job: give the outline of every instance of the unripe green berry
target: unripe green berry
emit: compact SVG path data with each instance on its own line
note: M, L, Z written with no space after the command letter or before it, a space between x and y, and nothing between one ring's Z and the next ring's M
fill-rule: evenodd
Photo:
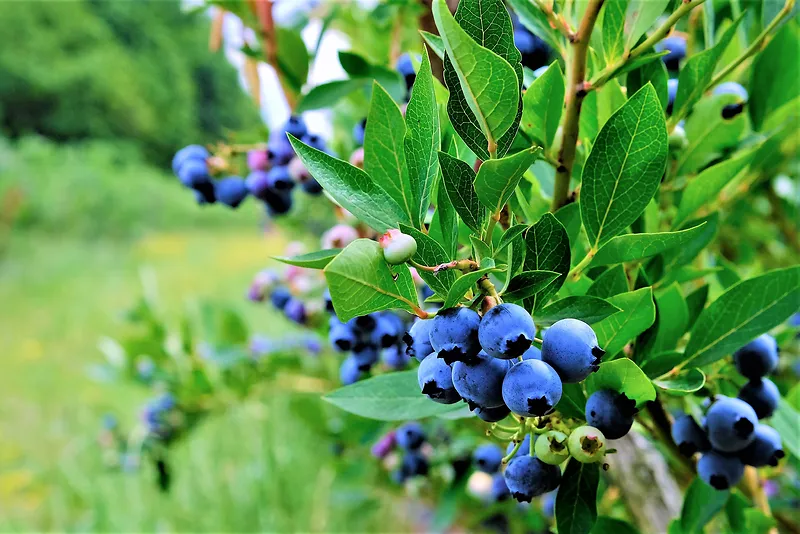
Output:
M552 465L559 465L569 458L570 454L568 447L568 436L562 432L558 431L548 431L537 439L535 446L535 456L544 463Z
M402 233L397 229L390 229L378 240L384 252L384 257L387 262L392 265L396 265L404 263L412 258L417 250L417 243L413 237Z
M605 458L606 444L606 439L602 432L597 428L585 425L573 430L568 439L568 446L570 455L578 461L582 463L593 463L600 462Z
M684 129L681 125L676 125L673 131L669 136L669 148L676 151L684 150L688 145L688 139Z

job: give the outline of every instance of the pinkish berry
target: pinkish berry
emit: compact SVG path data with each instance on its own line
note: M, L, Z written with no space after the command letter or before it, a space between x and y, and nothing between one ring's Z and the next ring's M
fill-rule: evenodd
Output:
M359 236L356 230L350 226L342 224L337 224L324 233L322 237L322 249L340 248L344 248L358 238Z
M361 169L365 168L364 167L364 151L363 147L358 147L352 154L350 158L351 165L355 166Z
M395 265L403 263L411 259L417 250L417 244L413 237L409 235L401 233L399 229L390 229L380 237L379 242L384 251L384 257L387 263Z
M269 169L270 165L268 154L266 150L252 150L247 153L247 166L252 171L264 171Z

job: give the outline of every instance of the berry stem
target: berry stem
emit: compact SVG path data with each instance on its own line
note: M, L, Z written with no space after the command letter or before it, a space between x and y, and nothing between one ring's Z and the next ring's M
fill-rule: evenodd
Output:
M519 438L519 434L514 434L516 435L512 438L516 440L519 439L515 443L513 448L509 454L502 458L502 463L504 465L506 464L516 455L520 448L523 440Z
M748 494L756 507L768 517L772 516L769 502L758 475L757 469L750 466L746 466L743 480L742 481L742 488L746 494ZM778 534L778 529L774 527L769 530L769 534Z
M597 251L593 246L586 255L570 272L568 276L572 279L576 280L580 279L582 272L590 263Z
M280 66L278 59L278 46L272 10L273 6L273 0L253 0L255 13L259 21L260 31L264 45L265 60L275 71L291 113L297 106L297 99L293 92L289 86L284 73Z

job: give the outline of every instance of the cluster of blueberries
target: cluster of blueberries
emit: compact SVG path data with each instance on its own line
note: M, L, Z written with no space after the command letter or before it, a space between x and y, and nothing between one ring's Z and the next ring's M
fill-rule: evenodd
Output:
M409 422L403 424L395 430L384 435L372 448L372 455L379 459L384 459L394 450L399 449L402 454L399 464L392 472L392 480L398 484L403 484L406 480L418 476L426 476L430 468L429 460L422 450L427 441L427 436L422 426L416 422Z
M340 380L345 385L351 384L367 376L374 365L381 361L390 370L400 370L406 368L410 360L402 343L402 337L407 328L407 319L391 311L377 312L354 318L346 322L340 321L334 312L329 297L326 293L326 308L331 314L329 321L329 341L335 350L349 354L343 361L340 368Z
M172 394L167 392L160 395L152 399L145 404L141 412L140 417L141 421L147 430L148 436L163 441L167 441L174 437L178 429L180 421L179 407L175 398Z
M229 176L214 180L209 163L213 158L208 150L200 145L190 145L178 151L172 160L172 170L184 186L194 191L198 204L210 204L218 202L235 209L251 195L264 203L267 213L273 216L287 213L292 208L292 191L297 183L307 193L318 196L322 191L322 187L308 172L296 156L287 136L291 134L310 146L326 152L325 142L317 135L310 133L302 117L291 116L281 129L271 132L267 149L249 151L247 155L247 163L250 173L246 179L239 176Z
M760 424L758 420L771 416L778 404L779 394L777 387L765 376L776 368L778 361L777 342L770 336L765 334L739 349L734 355L734 362L738 372L750 380L741 389L737 399L718 395L709 406L703 421L700 425L688 413L676 418L672 428L672 437L682 454L689 456L702 453L697 465L698 473L702 480L717 490L725 490L737 484L743 476L745 465L756 467L775 466L784 455L781 438L777 431L764 424Z

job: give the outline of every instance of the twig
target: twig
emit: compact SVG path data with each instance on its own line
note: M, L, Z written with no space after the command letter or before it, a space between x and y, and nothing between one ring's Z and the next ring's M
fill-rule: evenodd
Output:
M768 517L772 517L770 506L768 499L761 484L756 468L750 466L746 466L744 476L742 483L743 488L750 497L756 507ZM769 534L778 534L778 529L774 527L769 530Z
M566 108L562 139L562 146L559 154L557 172L555 179L554 193L550 211L554 212L568 202L571 176L575 157L578 138L580 110L583 99L586 94L585 81L587 57L590 38L604 0L589 0L577 32L572 43L574 47L571 63L565 104Z
M273 4L273 0L253 0L257 17L259 22L264 48L265 60L275 71L287 102L291 112L296 108L297 98L288 83L285 74L279 65L277 35L275 28L272 10Z
M557 14L553 11L552 3L540 0L532 0L536 5L546 16L550 25L561 33L569 42L573 42L576 36L575 31L570 26L563 15Z

